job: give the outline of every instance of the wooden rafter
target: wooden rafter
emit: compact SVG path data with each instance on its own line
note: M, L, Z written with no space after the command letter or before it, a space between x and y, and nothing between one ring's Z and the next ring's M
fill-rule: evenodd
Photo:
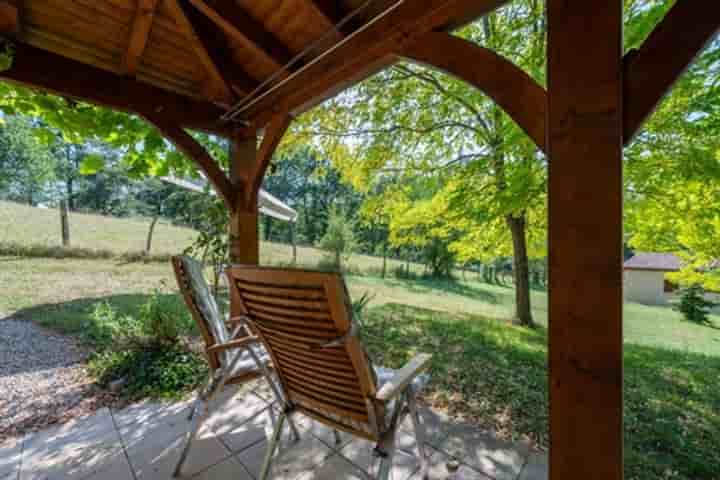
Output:
M292 118L286 113L280 113L275 115L266 127L262 142L258 151L256 161L251 172L248 180L249 186L245 194L251 197L246 200L256 197L271 161L273 155L281 141L291 122Z
M244 11L232 0L189 0L194 6L228 35L241 45L272 64L277 71L282 68L292 59L292 54L280 41L253 18Z
M213 58L214 53L207 43L207 39L199 36L188 15L190 12L183 0L165 0L167 5L173 16L178 27L190 42L190 46L205 69L207 74L207 84L205 87L208 97L223 102L227 104L231 104L235 98L231 86L220 67L218 66Z
M319 18L323 19L325 26L329 29L335 27L342 19L344 15L339 2L334 0L305 0L306 4L313 10ZM335 29L340 37L345 36L351 33L355 25L351 23L339 29Z
M188 22L194 33L195 37L213 65L225 84L238 95L243 96L254 90L257 85L256 81L249 77L233 60L223 33L214 23L191 5L188 0L171 0L176 2L183 11L184 17Z
M229 125L222 124L219 120L224 110L206 102L202 102L183 96L125 77L25 44L17 42L15 46L15 54L13 65L7 70L0 72L0 79L11 81L59 95L70 97L145 117L151 116L172 119L183 127L200 130L228 137L232 131Z
M675 82L685 71L697 55L716 34L720 26L720 4L715 0L679 0L670 10L666 16L650 35L638 51L629 52L624 61L625 72L624 141L628 144L640 128L645 119L650 116L656 107Z
M460 78L479 89L495 101L533 140L540 149L544 151L546 143L546 107L547 97L544 88L534 81L528 74L508 60L492 51L460 38L444 32L429 32L401 51L399 55L414 61L434 67Z
M147 43L152 26L159 0L138 0L136 13L134 18L127 50L122 60L122 70L129 75L135 75Z
M237 194L229 178L222 170L218 164L210 155L203 145L196 140L181 127L170 119L163 117L156 117L152 115L148 115L148 120L167 138L181 151L187 155L201 170L208 180L213 186L218 194L223 200L230 211L235 210Z
M352 84L361 80L396 61L395 52L412 43L420 36L430 31L449 29L487 14L509 0L407 0L390 13L364 30L350 37L330 54L306 68L283 85L264 97L242 113L244 118L253 121L259 127L265 126L275 111L288 111L295 115L314 106Z

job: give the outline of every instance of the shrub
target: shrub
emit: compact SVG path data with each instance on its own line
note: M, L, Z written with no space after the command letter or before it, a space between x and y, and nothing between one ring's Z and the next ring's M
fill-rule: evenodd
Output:
M157 344L152 346L137 346L123 350L108 350L94 355L89 362L89 372L96 377L99 384L106 387L113 381L121 379L125 381L121 396L133 399L145 397L164 398L177 398L186 392L196 388L207 375L207 367L201 356L177 344Z
M403 279L412 280L417 279L417 274L412 271L408 270L405 265L396 265L392 270L393 276L399 279Z
M683 313L686 320L701 324L712 324L708 318L709 310L716 305L705 298L705 293L703 287L697 284L695 284L683 290L680 304L678 310Z
M176 343L181 333L182 326L187 328L183 321L187 314L186 309L175 300L177 300L174 296L164 295L159 287L140 308L140 319L146 334L152 342L163 343Z
M139 320L129 315L119 315L116 309L109 302L105 301L96 303L88 319L83 323L81 336L83 340L94 344L100 347L107 347L114 346L117 348L121 345L134 342L143 336L143 325Z

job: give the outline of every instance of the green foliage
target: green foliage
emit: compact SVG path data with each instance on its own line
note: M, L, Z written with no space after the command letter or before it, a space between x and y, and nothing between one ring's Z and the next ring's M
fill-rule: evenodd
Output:
M97 378L100 385L107 386L110 382L121 379L125 382L121 392L122 397L137 399L148 397L161 398L178 398L197 387L208 374L207 365L202 356L176 344L159 344L153 346L123 350L109 350L97 354L89 361L89 372Z
M694 284L683 290L680 303L678 309L684 316L686 320L700 324L712 325L709 319L710 309L714 307L715 303L710 301L705 298L705 292L701 285Z
M140 320L130 315L120 315L114 307L108 302L104 301L96 304L89 318L82 327L81 338L85 341L102 348L118 347L120 345L126 345L134 342L138 339L144 337L145 330Z
M80 166L79 171L82 175L90 175L98 173L103 167L105 163L105 161L103 157L97 154L92 154L85 156Z
M5 41L2 41L2 45L0 48L0 71L5 71L11 68L14 61L14 57L15 53L13 45L9 42Z
M155 342L166 344L175 344L178 340L182 331L188 331L188 325L181 325L180 322L188 319L187 312L183 305L178 304L175 297L163 293L166 289L166 285L163 284L161 288L156 289L145 304L140 308L140 320L142 324L146 326L147 334Z
M325 234L320 240L318 244L319 248L328 251L332 254L332 261L338 270L343 270L343 262L347 261L352 253L356 245L355 236L353 225L347 214L341 209L333 206L330 210L328 218L328 225Z
M482 425L509 440L528 440L545 449L550 445L549 433L547 365L548 343L547 332L544 328L526 329L481 316L391 303L368 309L362 331L364 340L374 361L392 368L400 368L418 352L433 353L430 372L431 380L424 393L424 400L435 407L446 410L450 415ZM714 480L720 468L717 446L720 442L720 395L715 380L720 373L719 357L662 348L625 344L624 378L625 478L632 480ZM648 321L649 326L659 319L657 313Z

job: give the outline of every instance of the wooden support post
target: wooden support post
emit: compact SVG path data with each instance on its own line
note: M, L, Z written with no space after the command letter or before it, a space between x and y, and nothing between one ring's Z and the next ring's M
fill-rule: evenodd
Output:
M230 179L235 189L237 202L235 208L231 213L230 226L230 261L236 264L255 265L259 264L259 249L258 208L257 195L247 195L245 191L248 187L250 174L255 167L257 152L257 140L254 135L249 138L242 139L234 138L231 143L230 152L231 164Z
M548 87L549 217L550 280L549 289L549 349L550 387L551 479L618 480L623 478L622 264L622 117L622 24L623 4L621 0L590 1L548 0Z

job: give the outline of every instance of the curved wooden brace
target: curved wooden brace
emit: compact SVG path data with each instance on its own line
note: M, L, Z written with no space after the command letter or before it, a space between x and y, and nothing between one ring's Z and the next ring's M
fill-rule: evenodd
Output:
M546 152L546 113L547 95L545 89L521 69L508 60L490 50L444 32L430 32L419 37L416 41L396 53L400 57L444 71L469 83L493 99L529 136L542 151Z
M624 57L624 140L626 144L631 141L644 122L653 112L658 104L699 53L717 33L720 26L720 4L715 0L679 0L669 11L661 22L645 41L639 50L631 52Z
M228 177L218 164L204 147L180 126L160 118L145 115L145 119L157 128L162 135L173 143L176 147L190 158L201 170L232 213L236 208L236 192Z
M264 177L273 155L289 126L293 118L287 112L275 114L266 127L262 142L256 156L256 162L248 180L250 185L246 193L252 199L256 198L262 183Z

